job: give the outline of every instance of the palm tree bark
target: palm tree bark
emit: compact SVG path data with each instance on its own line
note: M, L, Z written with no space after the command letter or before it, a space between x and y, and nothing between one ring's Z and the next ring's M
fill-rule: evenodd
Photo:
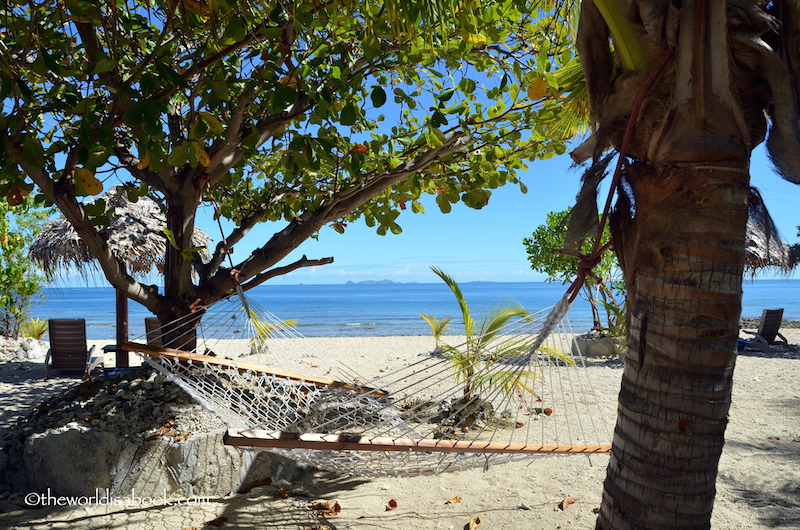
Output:
M740 311L748 189L748 174L740 168L677 168L656 172L639 165L635 180L638 191L636 209L654 215L670 213L670 200L684 204L671 212L681 215L681 230L672 243L659 251L659 258L640 267L630 288L630 315L628 349L619 398L617 422L597 529L627 529L708 528L713 505L718 462L722 450L730 400ZM632 243L622 253L643 251ZM638 229L636 217L629 222L628 229Z
M732 77L725 0L693 0L682 4L679 35L674 57L674 76L665 76L665 83L672 81L670 103L664 115L643 115L639 126L654 133L633 147L636 161L627 171L626 182L611 229L629 290L629 325L626 360L619 399L617 421L597 529L709 529L719 460L722 451L729 407L740 317L749 189L749 156L763 126L763 118L744 115L741 95L732 93L738 82Z

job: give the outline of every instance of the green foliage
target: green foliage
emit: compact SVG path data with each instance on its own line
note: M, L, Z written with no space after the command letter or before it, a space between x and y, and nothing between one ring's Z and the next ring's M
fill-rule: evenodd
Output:
M109 219L86 209L75 198L117 183L131 196L149 195L164 205L169 237L166 300L150 295L137 299L159 314L199 295L209 304L230 288L230 272L220 268L228 250L220 245L209 263L201 263L190 241L198 204L212 205L235 226L225 239L233 245L261 222L278 222L279 237L268 239L236 268L241 281L253 280L326 225L342 233L348 224L362 219L379 234L401 233L401 211L424 212L419 198L429 193L443 213L458 203L483 209L497 187L510 184L526 189L518 176L530 161L565 153L567 141L586 120L585 91L577 58L565 44L571 41L571 25L545 3L502 0L482 3L479 10L455 4L443 11L422 0L393 4L301 1L290 5L259 0L202 2L169 0L98 2L48 0L34 4L4 3L0 9L4 25L0 67L0 196L17 187L38 187L37 201L57 205L92 249L105 244L84 219L103 227ZM115 271L116 260L109 258L100 263L112 283L135 298L143 291ZM200 286L189 279L194 265Z
M32 196L25 196L20 205L12 206L5 202L0 201L0 265L0 331L4 336L16 338L19 334L20 328L26 320L33 297L39 292L45 280L38 272L28 256L28 248L35 237L41 230L50 210L36 208Z
M448 330L449 324L452 319L449 317L441 319L427 314L419 314L431 328L431 333L435 340L435 345L434 350L439 352L441 338L444 332Z
M464 383L464 397L469 400L474 393L486 392L499 387L503 392L520 394L533 391L523 380L536 378L536 373L527 370L519 371L495 370L490 368L492 364L502 361L508 361L511 356L526 355L529 351L525 344L509 341L491 346L506 324L515 319L524 319L531 316L520 303L513 301L493 307L489 314L480 321L474 320L462 291L455 280L444 271L435 267L431 267L432 271L446 283L455 296L460 308L465 327L466 340L464 349L459 349L449 345L444 346L445 354L455 370L456 380ZM547 352L565 364L574 364L572 360L561 352Z
M624 336L626 328L625 321L625 285L621 277L619 264L615 253L610 250L604 253L600 262L593 270L596 276L603 281L598 282L588 277L582 289L582 296L590 302L592 306L595 330L606 332L615 336ZM567 223L571 208L564 211L548 213L546 223L536 228L530 237L523 240L532 270L549 275L545 281L560 281L564 284L570 283L576 278L579 258L554 252L563 249L567 228ZM594 242L595 235L587 235L581 246L581 253L590 254ZM602 326L597 309L598 302L603 307L606 313L607 326ZM606 225L600 245L608 243L611 237Z
M21 333L25 337L33 338L40 341L44 336L48 329L48 321L44 319L30 318L23 322L20 329Z

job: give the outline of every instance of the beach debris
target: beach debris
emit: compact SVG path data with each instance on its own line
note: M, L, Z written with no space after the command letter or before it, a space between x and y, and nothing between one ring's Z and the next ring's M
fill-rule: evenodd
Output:
M314 503L307 505L307 508L311 509L316 511L318 515L325 516L334 516L338 515L341 511L341 507L338 502L335 502L326 500Z
M175 432L173 428L175 424L174 421L170 420L165 424L161 427L157 429L152 433L145 438L145 441L150 441L161 436L169 436L171 432Z
M572 504L573 504L579 500L579 498L567 496L559 504L558 508L563 511L566 507Z
M208 521L202 524L205 526L224 526L227 524L228 518L223 516L221 516L209 521Z
M398 506L397 502L395 499L391 499L387 504L385 508L385 511L391 511L397 508Z
M462 497L458 496L457 496L448 500L445 504L457 504L463 501Z
M520 509L524 510L528 510L529 512L533 508L524 502L521 502L521 504Z
M481 520L479 516L472 516L469 522L464 526L464 530L475 530L479 528L481 524Z
M329 526L325 525L314 525L316 526L308 527L307 530L331 530L331 528Z
M285 499L289 497L290 496L289 491L286 487L287 486L280 486L276 489L275 494L275 496Z
M246 494L258 487L264 486L268 486L272 484L272 480L271 476L261 480L254 481L242 486L237 493L242 494Z

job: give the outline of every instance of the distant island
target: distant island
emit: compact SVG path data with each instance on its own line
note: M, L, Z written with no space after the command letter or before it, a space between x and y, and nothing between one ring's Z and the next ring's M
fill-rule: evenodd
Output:
M419 282L397 282L387 279L378 281L374 280L366 280L358 282L348 281L344 285L364 285L387 284L415 284Z

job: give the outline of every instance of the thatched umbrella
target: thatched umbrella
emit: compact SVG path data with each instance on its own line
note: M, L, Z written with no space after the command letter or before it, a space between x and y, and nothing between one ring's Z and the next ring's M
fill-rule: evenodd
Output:
M88 203L110 214L111 222L99 230L116 256L125 264L131 275L143 277L154 269L163 272L167 240L164 231L166 220L161 208L155 201L142 196L135 202L128 200L124 194L118 194L115 187ZM70 223L65 218L51 221L32 245L28 255L41 266L48 280L52 280L60 275L76 271L88 278L90 273L102 272L97 262ZM127 297L117 290L117 345L128 340L128 320ZM205 249L211 240L202 230L195 228L191 245ZM117 366L128 366L127 352L117 350Z
M757 189L751 188L749 200L746 239L745 272L754 277L761 269L773 269L786 274L796 268L800 260L795 248L784 241L779 233L775 224L767 210L762 198Z

